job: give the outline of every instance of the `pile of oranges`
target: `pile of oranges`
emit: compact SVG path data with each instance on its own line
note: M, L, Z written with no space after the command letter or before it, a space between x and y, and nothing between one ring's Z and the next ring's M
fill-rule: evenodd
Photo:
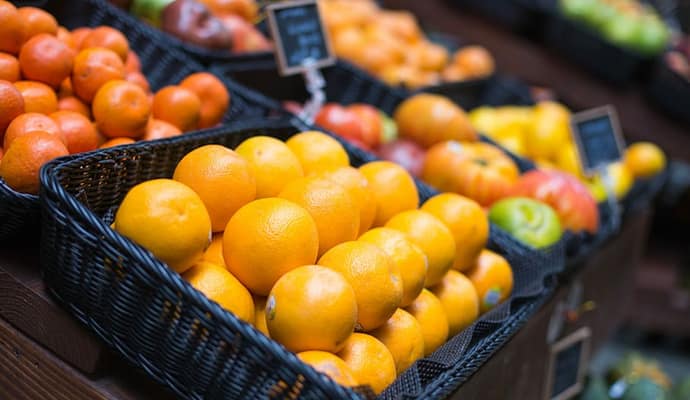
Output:
M417 359L427 356L486 312L509 297L514 282L511 267L502 256L485 249L490 227L482 208L474 201L451 192L434 196L418 208L418 192L412 177L401 166L387 161L373 161L356 168L350 166L348 154L336 140L318 131L297 133L285 142L266 136L249 137L234 150L218 145L205 145L186 154L177 165L171 179L155 179L138 184L127 193L116 214L113 229L146 248L214 302L297 354L300 359L345 386L368 385L378 394Z
M17 191L34 194L38 192L38 171L44 163L56 157L132 142L138 139L148 140L175 136L187 131L214 126L220 122L229 105L230 96L223 83L210 73L194 73L176 85L164 87L155 94L151 93L148 80L143 74L138 56L130 48L127 38L119 31L110 27L80 28L70 31L59 25L53 16L43 10L32 7L17 8L9 2L0 0L0 146L0 175L8 185Z

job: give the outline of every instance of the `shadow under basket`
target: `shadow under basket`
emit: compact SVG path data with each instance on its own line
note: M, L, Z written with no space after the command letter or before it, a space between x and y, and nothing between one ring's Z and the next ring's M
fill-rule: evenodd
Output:
M184 136L153 142L143 142L51 162L42 171L42 217L41 261L47 288L68 310L118 353L184 398L192 399L307 398L323 399L372 397L369 391L341 387L297 359L295 355L208 299L146 250L111 229L110 224L118 206L131 187L149 179L170 177L178 161L188 152L202 145L214 143L234 148L245 139L258 135L267 135L283 140L305 129L301 122L291 119L262 118L212 130L193 136ZM415 397L440 399L455 390L516 332L552 293L554 269L563 266L563 247L557 247L548 252L536 252L514 241L509 235L492 226L488 247L504 256L513 267L515 284L512 296L457 335L430 356L420 360L402 374L379 397L387 399ZM354 167L372 160L372 156L342 141ZM421 202L437 193L418 182Z
M48 0L39 2L16 1L17 6L39 5L55 16L58 22L69 29L85 26L107 25L118 29L127 37L131 49L137 53L142 65L142 72L147 78L153 92L167 85L177 84L189 74L208 70L182 53L170 48L162 38L162 33L123 13L109 3L98 0ZM8 187L4 181L0 178L0 240L37 237L39 233L39 211L38 196L19 193ZM279 103L251 90L229 78L216 74L223 81L231 95L230 108L224 117L223 123L231 123L239 118L278 115L286 115Z

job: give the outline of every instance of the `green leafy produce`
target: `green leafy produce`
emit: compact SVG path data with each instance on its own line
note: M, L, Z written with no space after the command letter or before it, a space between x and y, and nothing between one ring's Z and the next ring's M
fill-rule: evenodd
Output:
M664 389L648 378L641 378L629 386L622 398L622 400L667 400L669 399Z

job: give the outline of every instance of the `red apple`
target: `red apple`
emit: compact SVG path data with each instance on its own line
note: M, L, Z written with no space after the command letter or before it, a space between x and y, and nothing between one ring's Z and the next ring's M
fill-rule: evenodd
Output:
M232 38L232 51L239 52L252 52L268 50L272 48L271 44L256 27L238 15L228 14L219 17L226 28L230 31Z
M599 217L597 204L587 188L575 177L567 173L550 170L532 170L523 175L510 192L514 195L531 197L550 205L558 214L564 228L575 232L586 231L593 234L598 231Z
M398 139L384 144L378 148L377 152L380 157L386 160L394 162L402 166L415 177L419 177L421 175L425 154L425 150L413 141L406 139Z
M370 105L361 103L356 103L347 107L347 109L355 114L359 118L363 125L362 136L362 141L368 144L369 148L376 148L381 143L382 139L383 122L380 111L376 108Z
M356 114L337 103L328 103L320 109L315 118L315 124L316 124L348 140L357 140L361 144L367 144L363 139L364 135L363 133L364 127L362 121L358 118Z
M282 104L283 108L292 113L296 115L298 115L301 113L303 109L303 105L298 102L294 101L286 100L288 101L283 101Z

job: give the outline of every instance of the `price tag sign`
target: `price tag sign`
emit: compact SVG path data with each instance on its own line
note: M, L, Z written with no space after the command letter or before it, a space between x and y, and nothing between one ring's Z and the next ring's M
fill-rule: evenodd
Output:
M589 359L591 332L589 328L583 327L561 340L551 346L547 372L544 400L567 400L572 398L581 392L583 385Z
M276 55L280 73L285 76L320 68L335 63L335 59L321 15L317 0L295 0L271 4L266 7L267 19L272 37L275 43Z
M605 106L574 114L571 118L571 129L584 173L588 176L592 176L595 172L609 164L620 160L623 155L624 144L618 119L615 109L611 106Z

